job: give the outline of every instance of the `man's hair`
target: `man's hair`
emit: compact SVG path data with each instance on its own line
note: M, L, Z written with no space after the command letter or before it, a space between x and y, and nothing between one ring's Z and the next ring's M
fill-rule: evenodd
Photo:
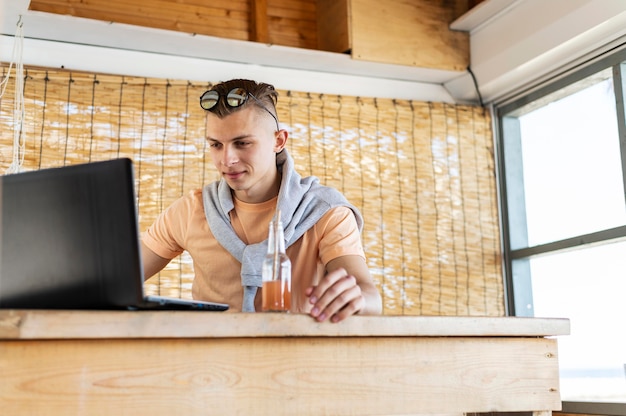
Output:
M263 83L258 83L252 80L242 79L234 79L222 82L214 85L211 89L219 92L220 98L216 106L209 110L220 118L224 117L243 108L246 108L251 105L260 106L259 101L265 105L266 109L277 117L276 105L278 98L278 93L271 84ZM227 93L236 88L242 88L254 96L257 100L249 96L247 100L243 105L237 107L231 107L227 104L226 99Z

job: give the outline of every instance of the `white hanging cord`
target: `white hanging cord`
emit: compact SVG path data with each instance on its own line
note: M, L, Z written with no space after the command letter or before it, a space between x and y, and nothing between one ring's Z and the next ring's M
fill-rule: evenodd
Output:
M22 17L21 14L18 19L12 58L6 77L0 83L0 99L3 97L6 90L13 66L15 63L15 79L14 88L15 86L13 117L13 151L12 162L5 173L16 173L20 171L24 160L25 140L23 127L25 115L24 96L24 71L22 54L24 37Z

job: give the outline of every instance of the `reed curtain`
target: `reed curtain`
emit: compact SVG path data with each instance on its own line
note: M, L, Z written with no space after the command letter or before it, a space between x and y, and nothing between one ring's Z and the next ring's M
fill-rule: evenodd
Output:
M362 212L366 221L362 239L370 269L383 298L385 315L504 315L504 303L492 133L489 113L476 106L279 91L278 115L283 127L290 132L288 147L302 176L317 175L322 183L340 189ZM200 96L212 83L203 83L94 74L51 69L27 68L25 76L24 160L23 171L129 156L134 162L140 230L145 230L158 214L180 195L218 178L205 146L203 110L198 106ZM190 257L185 253L145 284L146 292L189 298L193 271ZM14 127L12 79L0 103L0 169L3 174L11 163ZM3 64L4 77L9 66Z

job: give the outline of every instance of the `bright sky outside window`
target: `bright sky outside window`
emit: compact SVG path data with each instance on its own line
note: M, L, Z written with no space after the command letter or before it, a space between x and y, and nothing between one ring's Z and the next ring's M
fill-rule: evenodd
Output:
M615 103L612 80L608 78L520 117L522 143L525 192L529 245L536 245L610 228L626 224L626 208L624 199Z

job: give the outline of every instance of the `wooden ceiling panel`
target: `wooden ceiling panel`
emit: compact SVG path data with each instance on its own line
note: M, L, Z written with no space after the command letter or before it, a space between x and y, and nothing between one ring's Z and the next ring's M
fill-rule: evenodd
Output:
M469 38L467 33L455 32L449 29L449 23L468 8L468 0L203 0L30 0L30 10L110 22L229 39L315 50L348 53L357 60L461 72L469 65Z
M239 40L258 41L280 45L312 49L317 49L316 0L269 0L257 2L252 0L109 0L30 0L30 10L146 27ZM262 10L250 6L263 4ZM264 26L259 28L256 23Z
M32 0L30 6L31 10L68 15L104 21L176 31L224 37L224 33L228 33L228 38L248 40L248 11L238 7L232 10L210 6L203 6L170 0L138 0L132 1L106 0ZM235 6L239 3L247 5L246 1L234 2Z
M268 0L268 6L271 11L272 15L283 18L292 19L309 20L314 21L317 7L316 6L316 0Z
M311 49L319 49L317 34L317 4L316 0L268 0L269 29L269 43L288 46L293 46Z

